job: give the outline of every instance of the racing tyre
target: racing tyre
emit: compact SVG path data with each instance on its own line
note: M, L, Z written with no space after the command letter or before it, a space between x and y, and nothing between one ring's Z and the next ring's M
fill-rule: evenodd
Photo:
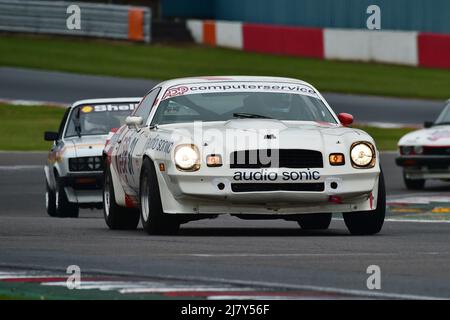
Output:
M425 185L425 181L424 179L412 180L407 178L405 172L403 172L403 177L405 185L406 185L407 189L412 190L423 190Z
M50 217L55 217L57 216L56 205L56 195L54 190L51 190L51 189L46 178L46 192L45 196L46 206L46 210L47 212Z
M348 229L352 235L371 235L376 234L381 231L385 219L386 201L385 185L384 180L383 174L381 171L379 178L378 192L377 199L377 206L376 210L372 211L364 211L349 213L344 213L343 215L345 223Z
M135 230L139 223L139 211L136 209L130 209L119 206L115 201L115 197L112 179L110 169L105 165L104 185L103 190L103 204L104 218L106 223L110 229L115 230Z
M79 214L79 208L77 204L69 202L65 191L64 187L60 181L59 177L56 177L56 190L55 194L56 214L57 217L68 218L78 218Z
M332 213L320 213L318 214L305 214L300 216L297 221L301 228L305 230L327 230L331 222L332 217Z
M140 180L140 205L141 219L144 230L149 234L158 234L162 235L175 234L178 232L180 224L176 217L167 214L163 212L160 194L159 186L154 165L152 161L146 158L143 163Z

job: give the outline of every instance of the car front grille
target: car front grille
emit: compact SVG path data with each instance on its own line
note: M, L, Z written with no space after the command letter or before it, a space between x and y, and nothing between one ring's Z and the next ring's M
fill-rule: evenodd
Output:
M445 155L450 156L450 147L448 146L446 147L424 147L423 150L423 154L426 155Z
M69 170L73 172L92 171L102 171L103 167L102 158L98 156L94 157L88 157L70 158L69 161Z
M230 154L230 168L235 169L248 169L271 168L323 168L323 158L321 152L312 150L294 149L262 149L260 150L252 150L236 151Z
M283 191L299 191L320 192L324 191L324 183L233 183L231 185L232 191L237 193L242 192L260 192Z

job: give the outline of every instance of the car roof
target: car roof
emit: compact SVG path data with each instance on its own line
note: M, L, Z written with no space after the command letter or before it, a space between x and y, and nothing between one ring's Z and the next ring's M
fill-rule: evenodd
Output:
M313 86L305 81L293 78L282 77L262 76L200 76L198 77L193 77L179 78L165 81L160 84L162 86L171 87L176 85L180 85L192 83L225 82L231 81L236 82L242 81L243 82L286 82L302 84L309 86Z
M80 100L76 101L70 105L72 108L83 104L92 104L113 103L122 103L126 102L133 103L139 103L142 99L142 97L125 97L121 98L106 98L88 99Z

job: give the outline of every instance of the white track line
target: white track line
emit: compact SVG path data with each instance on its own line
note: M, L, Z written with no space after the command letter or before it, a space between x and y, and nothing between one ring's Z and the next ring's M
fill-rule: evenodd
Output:
M230 280L222 278L196 277L186 277L185 280L209 281L220 282L245 286L251 286L289 289L300 290L306 290L327 293L332 293L357 296L363 298L395 299L412 300L447 300L450 298L440 297L420 295L416 295L395 293L382 292L376 291L347 289L332 287L327 287L307 285L296 285L272 282L255 281L235 280Z
M68 104L63 103L59 102L42 101L36 100L28 100L14 99L10 99L0 98L0 103L13 105L20 106L28 106L32 107L35 106L39 106L46 105L44 106L63 107L67 107Z
M446 224L450 223L450 220L433 220L409 219L404 219L392 218L394 219L389 218L384 221L393 222L400 222L419 223L442 223Z
M157 274L152 276L163 281L175 280L180 281L193 281L212 282L228 285L234 284L245 287L251 287L255 286L269 289L280 289L311 290L321 292L353 295L362 298L398 299L419 300L448 300L450 297L443 297L395 293L389 292L377 292L365 290L358 290L330 287L303 285L295 285L283 283L237 280L221 278L197 277L167 275L169 274L159 275ZM139 274L132 272L111 272L111 270L93 268L85 271L87 272L105 275L126 276L139 276ZM0 266L7 267L24 268L28 265L17 264L13 266L6 264L2 264L0 261ZM59 269L57 268L51 268L43 266L35 265L32 267L36 269L40 268L44 270Z
M27 170L42 169L45 167L42 165L9 165L11 166L0 165L0 170L4 171L8 171Z

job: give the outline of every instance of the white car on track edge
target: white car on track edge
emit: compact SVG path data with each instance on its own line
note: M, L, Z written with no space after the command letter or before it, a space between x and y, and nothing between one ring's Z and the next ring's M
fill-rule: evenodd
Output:
M46 205L47 213L53 217L78 217L80 207L90 207L101 208L102 204L103 165L102 154L107 138L111 131L119 128L125 121L125 119L134 109L142 98L111 98L107 99L94 99L77 101L67 109L62 119L58 132L45 132L44 139L48 141L54 141L48 156L47 163L45 167L46 191Z
M175 79L160 83L149 92L123 126L113 136L104 151L104 215L107 225L112 229L135 229L141 219L144 229L150 234L172 234L178 231L180 224L199 219L216 217L221 214L228 214L244 219L283 219L297 222L304 229L327 229L333 213L343 213L346 225L352 234L375 234L381 230L385 215L385 192L384 181L374 140L362 130L347 127L352 123L353 117L348 114L336 115L322 96L312 85L296 79L273 77L219 76Z
M408 189L415 190L422 190L425 186L426 180L438 179L443 180L450 181L450 100L448 100L443 110L435 122L425 122L425 127L426 128L408 133L399 140L398 147L400 155L396 160L397 165L403 167L403 175L405 184Z

